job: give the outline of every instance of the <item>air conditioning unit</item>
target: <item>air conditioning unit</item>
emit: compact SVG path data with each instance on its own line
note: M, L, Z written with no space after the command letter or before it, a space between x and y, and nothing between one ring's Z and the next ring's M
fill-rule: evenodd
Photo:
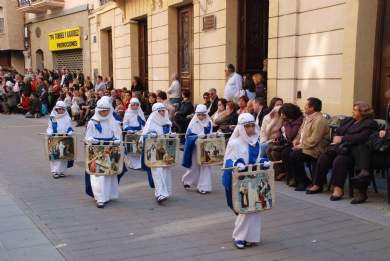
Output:
M30 52L28 51L23 51L24 56L26 57L30 57Z

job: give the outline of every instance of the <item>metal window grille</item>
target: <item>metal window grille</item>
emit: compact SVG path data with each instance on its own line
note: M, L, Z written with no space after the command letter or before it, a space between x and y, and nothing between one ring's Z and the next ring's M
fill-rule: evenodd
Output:
M101 6L109 3L111 0L100 0L100 4Z

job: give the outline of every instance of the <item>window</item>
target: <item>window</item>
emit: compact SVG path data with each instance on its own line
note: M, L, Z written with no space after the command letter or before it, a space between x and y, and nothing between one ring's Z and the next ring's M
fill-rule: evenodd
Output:
M106 4L110 2L112 0L100 0L100 4L101 6Z
M0 8L0 34L4 34L5 32L4 17L3 7L1 5Z

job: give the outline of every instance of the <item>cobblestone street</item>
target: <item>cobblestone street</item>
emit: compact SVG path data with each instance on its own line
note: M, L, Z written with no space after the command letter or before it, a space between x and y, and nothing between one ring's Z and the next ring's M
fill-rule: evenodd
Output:
M37 119L26 119L20 115L0 116L0 260L43 260L81 260L85 261L114 260L187 260L262 260L300 260L388 260L390 255L390 216L385 180L378 174L379 195L370 190L368 203L357 206L350 205L347 195L342 201L329 202L330 191L316 195L307 195L302 192L296 192L286 186L284 182L278 182L275 209L263 213L261 243L243 250L236 249L231 236L234 227L235 215L226 205L224 188L221 184L220 165L212 169L213 193L201 196L193 189L188 192L182 186L181 177L185 169L179 165L172 169L173 195L162 205L157 205L153 190L148 185L146 171L131 170L125 174L120 183L120 199L107 204L104 209L96 208L94 200L85 194L83 165L84 159L83 143L79 141L84 136L78 135L78 157L74 167L69 169L65 178L53 180L48 161L44 158L43 137L36 134L46 130L48 117ZM75 128L77 132L83 132L84 128Z

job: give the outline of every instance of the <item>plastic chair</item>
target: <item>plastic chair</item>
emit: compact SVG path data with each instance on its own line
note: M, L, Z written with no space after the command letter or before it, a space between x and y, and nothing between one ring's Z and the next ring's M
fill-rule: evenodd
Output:
M384 120L380 119L374 119L378 124L378 128L379 132L381 130L387 130L388 126L388 122Z
M334 124L336 124L340 126L342 121L347 117L344 115L337 115L330 117L330 119L328 121L329 125Z
M331 116L330 115L326 113L322 113L323 116L328 120L332 119L331 118Z

